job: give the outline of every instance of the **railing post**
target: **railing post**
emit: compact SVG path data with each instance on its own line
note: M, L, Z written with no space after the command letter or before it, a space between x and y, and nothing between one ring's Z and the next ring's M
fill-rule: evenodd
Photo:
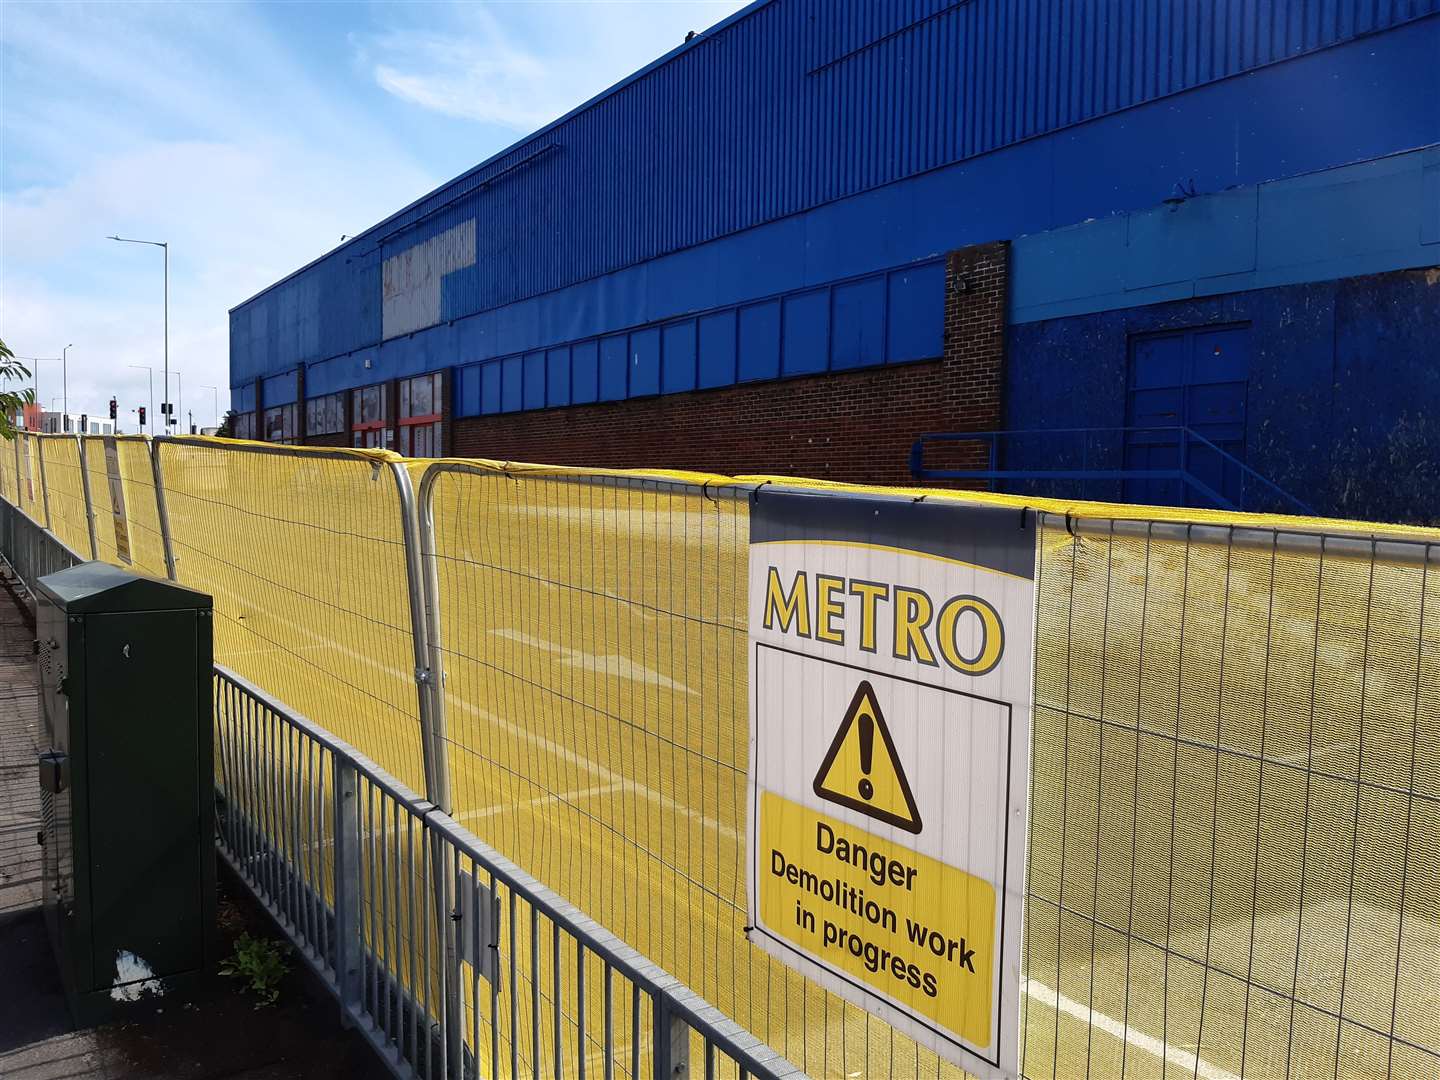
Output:
M332 752L334 894L335 914L334 971L341 1008L341 1025L349 1026L353 1013L361 1007L364 975L360 912L360 838L357 773L354 765L337 753Z
M170 522L160 459L161 443L153 439L149 443L154 488L166 567L167 577L172 581L178 581Z
M76 435L79 452L79 463L86 514L91 560L98 560L98 545L92 493L87 462L87 450L84 436Z
M683 1018L673 1013L664 992L652 993L654 1064L654 1080L669 1080L690 1075L689 1060L689 1027Z
M48 485L46 479L45 459L43 450L44 440L37 437L35 441L35 450L39 465L39 472L42 501L45 517L45 528L49 530L52 526L50 514Z

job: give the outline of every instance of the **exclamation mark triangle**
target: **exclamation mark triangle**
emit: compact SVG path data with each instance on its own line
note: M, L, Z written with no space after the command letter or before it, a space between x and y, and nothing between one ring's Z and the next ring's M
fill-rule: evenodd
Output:
M922 824L916 803L873 688L868 681L861 681L814 779L813 789L819 797L916 834L920 833Z

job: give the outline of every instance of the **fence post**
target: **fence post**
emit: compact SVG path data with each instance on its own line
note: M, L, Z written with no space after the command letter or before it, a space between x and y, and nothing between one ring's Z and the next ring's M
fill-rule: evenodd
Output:
M48 485L46 479L45 459L43 450L44 438L37 437L35 441L35 449L39 464L40 483L43 507L45 515L45 528L50 529L52 525L50 514Z
M353 764L332 751L334 843L333 847L335 920L334 969L341 1010L341 1025L350 1026L353 1013L361 1009L364 976L360 913L360 838L357 773Z
M149 443L154 487L166 567L167 577L172 581L178 581L171 530L160 459L160 442L152 438Z
M430 640L426 589L415 495L408 473L403 462L390 463L401 502L402 523L417 691L427 800L447 814L452 811L448 780L448 754L445 738L441 677L434 663L439 651Z
M438 640L432 640L428 600L430 596L423 565L419 521L414 490L404 461L394 461L390 463L400 499L410 614L427 800L447 815L452 809L449 787L448 752L444 719L442 677L439 660ZM449 1060L452 1050L451 1034L461 1032L462 990L460 956L455 939L453 917L456 910L454 876L446 871L445 847L437 833L432 858L432 886L443 945L441 1033L447 1061L445 1075L462 1073L462 1062Z
M654 1065L654 1080L669 1080L690 1075L689 1056L689 1027L685 1020L673 1013L664 992L658 991L652 994Z
M86 514L91 560L98 560L98 545L92 493L87 463L88 454L84 437L78 434L76 438L79 449L79 463Z

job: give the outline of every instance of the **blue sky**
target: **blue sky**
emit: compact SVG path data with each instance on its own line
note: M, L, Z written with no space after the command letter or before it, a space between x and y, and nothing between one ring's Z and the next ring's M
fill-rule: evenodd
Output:
M123 414L148 400L146 373L127 366L146 363L159 369L162 347L160 250L105 240L111 232L171 243L170 363L183 377L183 404L201 425L212 423L212 385L226 408L229 307L608 86L743 6L743 0L512 0L474 3L44 4L6 0L0 7L0 336L21 356L56 356L71 342L68 385L71 411L100 411L114 392ZM41 403L61 394L59 363L40 364Z

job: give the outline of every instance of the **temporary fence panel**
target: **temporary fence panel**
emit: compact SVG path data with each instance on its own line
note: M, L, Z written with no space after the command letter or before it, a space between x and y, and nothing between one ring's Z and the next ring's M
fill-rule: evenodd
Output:
M543 880L813 1075L959 1075L959 1070L752 946L746 938L747 606L750 490L730 485L644 477L561 475L438 464L421 490L422 514L431 516L452 809L458 821Z
M1212 1078L1298 1076L1416 1078L1440 1075L1440 625L1440 546L1265 530L1107 522L1082 523L1047 517L1041 542L1022 1071L1029 1078L1178 1075Z
M17 460L18 454L18 438L0 439L0 500L6 501L12 505L17 505L19 500Z
M71 435L43 435L35 437L43 468L49 527L69 547L86 555L91 554L88 510L79 438Z
M15 438L18 499L16 504L33 519L43 525L47 522L45 507L44 485L38 450L40 436L20 431Z
M82 436L80 440L83 448L82 457L88 489L95 541L95 558L115 565L129 561L120 559L120 548L117 542L116 517L108 468L106 444L111 438L98 436ZM128 534L125 548L128 556Z
M164 539L157 495L151 444L149 436L116 436L115 444L119 470L124 493L126 520L132 569L159 577L167 576Z
M390 455L341 450L312 451L192 438L159 439L154 442L177 579L212 594L215 602L217 659L338 735L357 744L407 784L424 788L405 539L407 509Z

